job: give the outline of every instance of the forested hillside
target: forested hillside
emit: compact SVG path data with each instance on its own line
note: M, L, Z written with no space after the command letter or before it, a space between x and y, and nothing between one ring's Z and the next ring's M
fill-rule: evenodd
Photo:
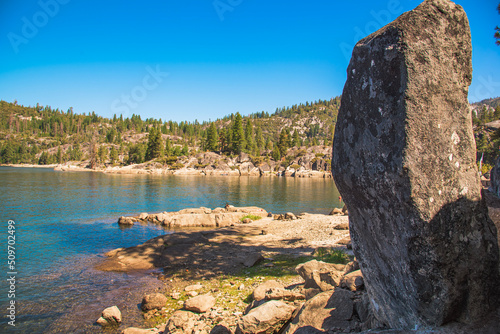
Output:
M287 150L293 147L309 147L319 145L331 146L335 122L340 104L340 96L333 99L279 108L272 114L261 112L242 117L238 112L212 122L176 122L159 119L141 119L140 115L132 115L129 119L117 114L111 119L100 117L93 112L88 114L74 112L71 108L66 111L38 105L31 108L0 100L0 162L7 164L49 164L86 161L91 168L101 165L127 165L153 160L167 164L174 163L176 157L194 155L201 152L217 152L230 156L244 152L256 157L268 157L277 161L285 157Z
M249 154L255 162L270 159L285 167L294 160L286 156L288 152L320 145L331 146L337 116L340 105L340 97L279 108L273 114L259 112L243 117L238 112L211 122L176 122L150 118L143 120L140 115L132 115L129 119L117 114L111 119L101 117L94 113L76 113L71 108L66 111L40 106L28 107L0 100L0 164L58 164L68 162L85 162L87 167L106 166L123 166L142 163L151 160L175 168L179 166L179 157L189 157L204 152L215 152L231 157L243 152ZM500 153L500 128L491 127L491 122L500 119L500 98L481 101L471 105L478 155L478 162L483 156L483 172L490 168Z

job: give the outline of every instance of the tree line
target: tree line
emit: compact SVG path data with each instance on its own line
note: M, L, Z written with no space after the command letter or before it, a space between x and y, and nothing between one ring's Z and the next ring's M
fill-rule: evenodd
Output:
M259 112L244 117L238 112L214 121L177 122L151 118L143 120L139 114L125 118L121 115L110 118L101 117L94 112L78 114L71 108L65 111L38 104L32 108L0 100L0 163L8 163L52 164L73 161L89 160L91 167L101 163L116 163L127 164L140 163L162 157L173 157L209 151L230 155L246 152L255 156L269 155L278 160L285 155L288 148L295 146L329 145L332 139L334 124L340 103L340 97L327 100L323 100L276 109L275 113ZM307 116L315 116L316 122L290 128ZM281 119L291 119L296 115L290 127L280 124ZM135 135L143 136L137 140L132 139ZM321 121L328 126L321 126Z

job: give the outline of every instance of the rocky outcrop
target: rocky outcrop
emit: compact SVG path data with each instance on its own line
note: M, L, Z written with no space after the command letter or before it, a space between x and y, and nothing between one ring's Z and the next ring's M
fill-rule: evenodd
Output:
M349 209L350 229L354 252L359 262L372 306L378 318L393 328L413 328L421 326L438 326L451 320L472 321L495 309L499 303L499 257L496 230L489 217L482 196L475 158L475 147L467 95L472 76L470 32L466 15L462 8L447 0L428 0L412 11L406 13L382 29L358 42L353 51L335 133L332 168L335 181Z
M266 293L270 290L274 288L284 288L283 284L280 283L274 280L270 280L261 284L255 289L254 290L252 294L252 299L255 301L260 301L265 299L266 297Z
M264 209L256 207L236 207L228 205L226 208L218 208L212 209L203 207L199 208L185 209L175 212L165 212L153 214L142 213L137 217L129 217L123 216L118 219L118 224L123 225L132 225L136 222L149 222L172 228L199 227L225 227L236 223L240 223L242 218L248 215L258 216L264 218L269 214Z

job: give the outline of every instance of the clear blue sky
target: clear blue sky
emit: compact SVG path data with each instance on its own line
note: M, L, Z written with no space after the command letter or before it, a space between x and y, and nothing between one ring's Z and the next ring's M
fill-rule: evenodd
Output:
M261 111L274 112L276 107L339 96L342 92L351 51L356 41L417 6L421 2L415 0L351 1L311 0L307 1L279 0L163 0L159 1L75 0L1 0L0 5L0 99L27 105L42 104L65 110L72 106L77 113L93 111L109 118L115 113L130 117L133 113L165 120L212 120L237 111L246 114ZM474 77L470 92L470 101L500 96L500 48L494 44L494 28L500 21L496 8L498 1L486 0L456 0L468 13L472 34Z

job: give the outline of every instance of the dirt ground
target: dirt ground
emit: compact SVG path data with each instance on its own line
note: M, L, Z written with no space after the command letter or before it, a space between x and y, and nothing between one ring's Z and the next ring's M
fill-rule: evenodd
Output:
M210 277L223 274L229 274L242 269L245 261L259 253L268 258L281 254L301 256L311 254L317 247L333 247L337 246L345 248L341 243L345 243L350 234L347 228L348 216L311 215L305 214L294 220L274 220L270 218L266 218L247 224L236 224L232 227L209 230L184 231L162 236L152 239L141 245L124 249L113 250L107 253L108 258L97 268L101 270L112 271L144 270L161 267L166 275L183 269L192 273L193 277Z

